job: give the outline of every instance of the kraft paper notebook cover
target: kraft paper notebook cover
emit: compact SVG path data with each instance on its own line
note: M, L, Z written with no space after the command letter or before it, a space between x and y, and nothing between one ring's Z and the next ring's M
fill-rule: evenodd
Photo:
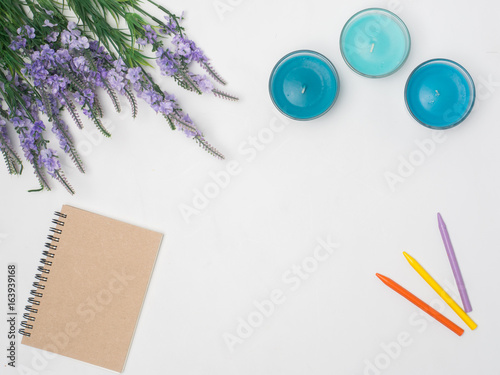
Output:
M162 238L162 234L69 206L65 205L52 222L56 224L50 229L49 242L37 274L25 316L26 321L22 323L23 344L56 353L118 372L123 370Z

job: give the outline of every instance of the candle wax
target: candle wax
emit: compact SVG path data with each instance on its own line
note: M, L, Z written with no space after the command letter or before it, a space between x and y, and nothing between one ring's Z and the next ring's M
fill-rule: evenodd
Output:
M405 25L397 16L390 12L383 9L367 9L356 14L347 22L342 31L340 41L341 51L345 61L353 70L362 75L369 77L383 77L393 73L400 68L407 58L410 48L410 37L407 29Z
M405 90L406 103L410 112L416 120L429 127L442 129L452 127L465 119L471 110L474 102L475 91L472 79L466 70L458 64L452 61L443 59L434 59L426 62L417 67L409 77Z
M320 54L312 51L296 51L282 58L276 65L270 77L269 88L271 97L277 108L284 114L292 118L299 120L306 120L318 117L328 111L333 104L337 96L338 88L338 77L334 67L328 59Z

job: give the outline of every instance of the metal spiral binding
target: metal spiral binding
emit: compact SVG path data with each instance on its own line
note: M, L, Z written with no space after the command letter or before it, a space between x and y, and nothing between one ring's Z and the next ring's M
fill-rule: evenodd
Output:
M28 298L29 305L25 306L26 313L22 314L25 321L21 322L21 328L18 333L28 337L32 334L28 331L33 329L33 323L36 319L36 316L32 315L38 313L38 307L40 304L40 300L43 296L43 290L48 279L47 275L50 274L50 268L54 262L52 260L55 256L55 250L57 250L57 244L61 238L56 235L61 235L62 229L56 227L52 227L48 230L51 232L46 238L52 242L48 242L44 245L48 250L44 250L42 253L45 258L39 259L43 266L38 266L38 272L35 276L36 281L33 284L34 289L29 293L33 296ZM60 212L53 213L56 217L51 222L59 226L64 226L64 222L60 219L64 219L68 216Z

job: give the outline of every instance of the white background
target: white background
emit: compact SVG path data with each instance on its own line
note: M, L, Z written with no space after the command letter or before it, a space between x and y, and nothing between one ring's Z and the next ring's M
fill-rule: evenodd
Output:
M77 192L73 197L53 181L53 192L27 193L38 185L28 166L20 179L0 170L0 261L1 373L98 375L110 372L63 357L41 362L41 352L18 344L18 364L24 371L5 371L7 338L5 284L7 262L18 265L18 312L25 306L53 212L66 203L162 232L165 236L127 363L125 374L229 375L306 374L498 374L498 361L499 310L498 193L499 189L500 37L498 26L500 3L493 0L345 1L171 0L162 2L177 14L186 9L185 25L190 36L202 47L229 85L223 89L242 97L238 104L182 91L171 79L161 78L162 86L178 96L181 104L210 140L227 156L224 162L210 156L179 132L172 132L163 119L141 103L139 117L133 121L123 100L124 113L116 115L106 97L106 124L113 129L112 140L100 138L89 120L85 133L71 125L87 169L83 176L65 160L67 175ZM459 62L473 75L479 95L471 116L458 127L437 134L414 121L405 108L403 90L408 75L420 62L442 56ZM267 88L270 69L284 54L297 49L313 49L327 56L335 64L341 79L341 95L329 114L310 122L287 121L272 105ZM395 75L377 80L357 76L342 61L338 40L345 21L358 10L372 6L392 9L408 24L413 44L408 61ZM447 223L473 307L472 318L479 324L475 332L469 329L405 261L402 250L409 252L456 297L455 283L438 230L436 216L439 210ZM376 271L389 276L437 308L466 331L460 338L437 322L424 319L417 308L385 286L375 276ZM287 299L245 339L230 351L223 334L236 335L239 320L256 311L254 301L268 300L273 289L282 291ZM314 253L318 237L338 242L336 251L294 289L281 277ZM192 206L197 191L203 192L213 181L211 174L225 170L230 160L238 162L238 174L196 214L185 220L179 210L180 205ZM266 128L285 121L287 125L250 160L249 137L270 135ZM418 164L391 188L385 177L411 158ZM417 142L434 145L422 159ZM402 334L409 345L399 348L393 344Z

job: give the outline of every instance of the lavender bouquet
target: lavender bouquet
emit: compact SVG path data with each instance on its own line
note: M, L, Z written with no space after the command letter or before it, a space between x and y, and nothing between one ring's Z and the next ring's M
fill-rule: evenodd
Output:
M222 154L206 141L202 133L188 115L181 109L174 96L163 90L147 70L155 67L150 64L153 60L162 75L169 76L184 89L200 94L210 92L218 97L234 101L238 99L216 88L215 84L226 85L225 81L216 73L203 51L186 35L181 23L182 19L151 0L146 0L164 16L159 18L145 11L138 0L70 0L60 3L55 0L0 0L0 45L2 53L0 60L0 146L9 174L22 174L23 163L11 138L16 135L24 158L29 162L40 184L39 190L50 190L49 176L60 182L70 193L75 193L62 170L58 152L50 146L46 134L48 127L59 143L59 149L68 156L80 171L84 173L84 167L72 139L70 128L63 118L63 110L67 111L77 127L82 128L85 122L82 117L87 117L105 137L111 136L101 121L103 114L99 93L106 93L117 112L121 110L119 96L124 96L130 104L133 117L137 115L137 98L144 100L156 113L160 113L172 129L181 130L212 155L223 159ZM190 68L196 62L207 74L194 74Z

